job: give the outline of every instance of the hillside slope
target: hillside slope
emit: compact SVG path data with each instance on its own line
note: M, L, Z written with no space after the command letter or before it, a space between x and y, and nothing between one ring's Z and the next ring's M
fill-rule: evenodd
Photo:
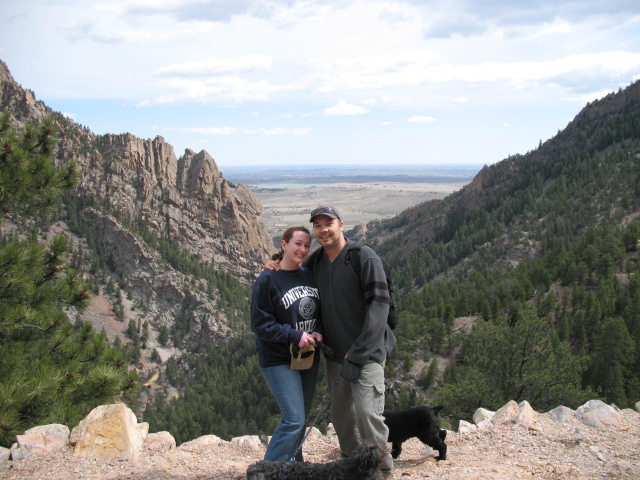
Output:
M400 286L406 288L418 288L439 275L452 274L464 275L474 268L474 259L490 256L494 262L517 264L518 260L536 258L541 254L544 242L555 237L583 233L592 225L624 225L639 215L640 179L638 175L638 161L640 157L640 82L636 82L625 89L587 105L566 128L531 152L523 155L515 155L482 169L470 184L441 201L426 202L409 209L392 219L367 224L366 238L376 245L381 254L393 260Z

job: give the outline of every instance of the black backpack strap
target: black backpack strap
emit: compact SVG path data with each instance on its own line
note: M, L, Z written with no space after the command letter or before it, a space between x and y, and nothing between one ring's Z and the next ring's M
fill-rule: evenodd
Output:
M345 258L345 263L350 264L354 272L360 280L361 278L361 261L359 252L363 246L367 244L356 242L351 242L347 247L348 249ZM356 255L350 255L354 250L358 252Z
M391 278L391 267L387 261L382 258L380 258L384 270L387 287L389 294L389 314L387 320L387 324L394 330L398 323L397 309L393 294L394 290ZM360 251L366 243L355 242L351 242L345 257L345 263L350 263L354 272L358 277L362 284L361 264ZM362 286L366 296L366 286L362 285ZM351 255L351 251L357 251L357 254Z

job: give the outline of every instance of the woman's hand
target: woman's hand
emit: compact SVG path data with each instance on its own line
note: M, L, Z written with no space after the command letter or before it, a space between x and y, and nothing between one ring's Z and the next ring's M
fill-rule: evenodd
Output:
M314 347L316 346L316 342L314 338L306 332L303 332L302 336L298 344L298 348L303 348L309 345L313 345Z

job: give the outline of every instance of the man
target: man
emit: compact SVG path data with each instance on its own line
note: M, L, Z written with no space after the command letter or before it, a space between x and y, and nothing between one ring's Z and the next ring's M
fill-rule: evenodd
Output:
M387 449L388 430L382 415L384 407L384 366L387 354L395 343L395 338L387 323L389 296L382 261L368 245L349 251L349 242L344 236L344 224L338 211L331 206L320 206L311 212L310 221L313 225L314 234L322 249L307 259L305 266L312 268L320 296L322 316L325 332L324 340L328 379L332 397L331 418L339 439L342 456L351 456L360 444L377 444L385 452L379 466L383 475L390 476L394 461ZM356 273L349 261L349 256L360 255L360 272ZM355 372L351 377L348 370Z

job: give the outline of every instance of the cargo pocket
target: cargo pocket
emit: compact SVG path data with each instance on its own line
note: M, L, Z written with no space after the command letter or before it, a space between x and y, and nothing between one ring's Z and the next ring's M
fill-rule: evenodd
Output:
M384 410L385 402L385 386L384 382L374 385L374 408L376 414L382 414Z

